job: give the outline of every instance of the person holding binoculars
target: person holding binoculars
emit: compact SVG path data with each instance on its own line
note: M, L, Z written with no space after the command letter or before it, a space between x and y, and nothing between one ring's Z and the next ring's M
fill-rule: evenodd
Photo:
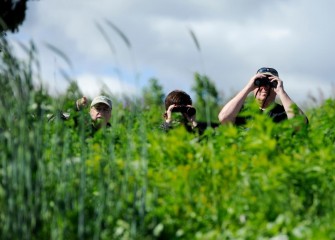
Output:
M207 127L212 127L214 128L219 125L215 123L210 123L210 126L204 122L200 122L196 121L196 110L192 104L192 100L190 96L186 92L179 90L175 90L170 92L165 99L165 108L166 110L164 114L164 121L160 128L166 131L179 125L183 125L188 132L197 132L201 135L205 131ZM181 117L177 120L173 120L173 113L181 113Z
M259 105L260 110L263 111L267 109L268 114L274 122L278 122L295 117L297 113L305 117L305 122L308 123L308 119L303 112L292 100L284 89L283 82L279 77L279 75L276 69L268 67L263 67L258 70L254 76L252 76L246 86L222 108L218 116L219 120L222 124L231 123L237 125L244 125L248 118L244 116L239 116L239 114L243 109L245 101L251 91ZM277 95L282 103L280 104L275 102ZM298 111L294 111L294 107L295 105Z

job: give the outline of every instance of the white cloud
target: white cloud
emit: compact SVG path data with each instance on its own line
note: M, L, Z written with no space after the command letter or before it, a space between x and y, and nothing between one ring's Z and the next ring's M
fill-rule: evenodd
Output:
M93 75L87 74L82 75L78 76L77 81L79 87L82 91L84 95L92 98L93 97L99 94L102 90L108 93L112 93L113 95L117 95L121 93L125 94L126 95L137 95L138 93L138 89L133 85L120 81L119 79L108 76L101 76L97 77Z
M171 0L167 1L141 0L42 0L29 2L25 20L18 34L14 34L9 37L26 43L31 39L36 42L39 51L44 79L54 88L63 89L68 83L59 76L59 69L66 69L72 77L76 79L84 91L97 92L97 86L91 84L99 79L112 83L114 91L130 91L137 90L147 83L148 78L156 76L162 84L166 92L176 89L183 89L190 92L193 82L193 75L195 71L206 73L216 84L218 89L228 97L244 86L260 66L271 66L277 68L285 77L285 87L297 101L303 101L308 94L318 86L326 92L333 79L333 57L335 53L333 46L334 29L331 24L335 19L332 10L335 5L333 0L299 0L295 1L281 0L268 1L262 0L253 1L245 0L187 0L183 1ZM45 47L44 42L50 43L65 53L72 62L73 69L69 69L61 58ZM121 29L131 42L130 50L120 36L105 23L106 18ZM96 25L96 21L102 26L115 49L113 52ZM195 32L202 51L198 52L189 32L189 28ZM138 73L140 79L134 79Z

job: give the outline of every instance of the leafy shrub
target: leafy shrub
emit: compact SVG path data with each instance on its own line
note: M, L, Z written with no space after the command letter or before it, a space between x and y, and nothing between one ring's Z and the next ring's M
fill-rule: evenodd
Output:
M0 239L158 239L268 239L274 237L293 239L335 239L334 220L335 185L334 176L335 162L334 131L335 99L328 99L320 107L308 110L310 124L306 127L296 128L303 125L303 119L296 118L276 125L263 115L256 116L254 120L247 123L246 129L240 129L230 125L221 126L214 130L209 128L202 137L188 133L182 128L176 128L165 134L159 129L161 109L156 107L143 109L138 100L130 101L126 106L115 100L111 131L102 131L90 137L86 134L84 125L74 127L72 120L48 122L46 115L59 107L59 99L49 96L42 88L36 89L31 85L32 77L29 65L19 61L8 50L3 57L4 64L0 74L2 84L0 116L1 129L0 140ZM70 106L71 102L64 102L64 106Z

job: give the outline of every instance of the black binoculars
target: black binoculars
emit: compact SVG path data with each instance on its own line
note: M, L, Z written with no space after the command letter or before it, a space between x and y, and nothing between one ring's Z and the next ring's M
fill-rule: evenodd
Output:
M172 112L178 112L185 113L189 116L194 116L196 113L196 109L194 107L190 107L181 105L177 106L175 106L172 110Z
M270 86L272 88L276 88L278 83L277 80L271 81L267 78L269 77L266 77L262 78L256 78L254 82L254 85L258 87L265 86Z

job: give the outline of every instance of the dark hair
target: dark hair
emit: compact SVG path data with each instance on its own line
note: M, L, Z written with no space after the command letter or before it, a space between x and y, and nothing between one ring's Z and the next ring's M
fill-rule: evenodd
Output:
M168 109L170 105L174 104L179 105L192 105L192 100L190 96L185 92L180 90L175 90L171 92L170 92L165 99L165 106L166 110Z

